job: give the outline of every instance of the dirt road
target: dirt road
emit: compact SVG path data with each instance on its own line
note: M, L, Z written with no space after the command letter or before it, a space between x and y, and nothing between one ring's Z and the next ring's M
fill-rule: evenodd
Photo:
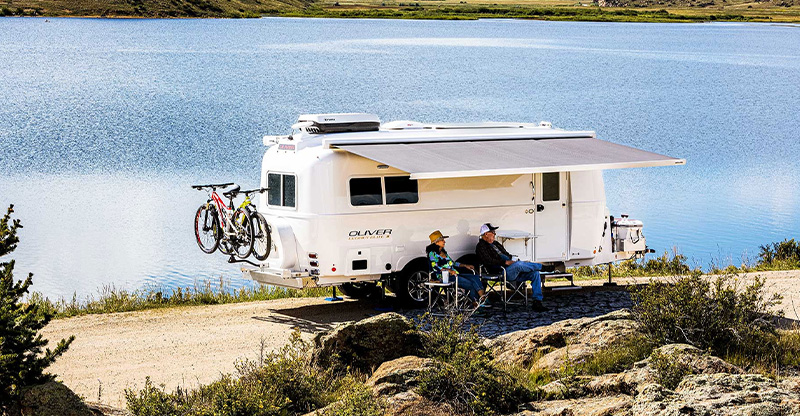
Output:
M332 303L316 298L306 298L223 305L191 307L77 317L52 321L43 332L52 343L73 334L77 336L68 352L50 368L68 386L88 400L115 406L125 406L124 390L142 388L146 376L150 376L154 383L166 385L168 392L179 386L189 388L215 381L220 374L233 372L236 360L259 358L263 339L264 350L272 351L286 344L293 329L299 329L307 340L316 332L330 328L338 323L356 320L379 313L373 309L374 305L366 302L350 301ZM798 320L800 305L800 271L764 273L769 291L783 294L785 298L783 306L787 318ZM557 310L560 296L551 296L545 303ZM619 283L647 282L642 278L625 280ZM582 282L581 286L600 285L601 281Z

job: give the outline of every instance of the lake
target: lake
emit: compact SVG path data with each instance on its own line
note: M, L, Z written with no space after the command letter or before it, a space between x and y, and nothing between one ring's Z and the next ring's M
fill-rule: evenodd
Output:
M186 286L209 279L230 279L234 287L249 284L221 255L204 256L194 242L192 216L206 195L189 188L189 184L229 180L250 188L258 185L263 134L285 134L300 113L371 112L385 121L407 119L429 122L550 121L559 128L596 130L601 139L687 159L687 166L606 171L607 202L612 214L626 213L644 222L648 245L660 252L676 249L697 265L738 263L757 257L759 245L800 235L800 27L793 25L749 24L656 24L524 21L520 20L426 21L265 18L246 20L0 18L0 207L13 203L22 223L15 276L34 272L34 289L52 297L88 296L106 285L127 289Z

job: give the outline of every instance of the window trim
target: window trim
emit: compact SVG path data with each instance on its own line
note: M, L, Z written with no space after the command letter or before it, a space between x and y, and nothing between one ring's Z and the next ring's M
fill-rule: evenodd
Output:
M269 203L269 195L267 195L266 201L266 205L271 209L280 209L289 211L291 210L296 211L298 206L298 191L297 193L298 184L297 175L291 172L271 171L267 171L266 181L269 186L269 174L275 174L280 175L280 205L274 205ZM284 199L284 181L283 176L293 176L295 182L294 203L294 207L283 205ZM272 191L269 189L268 193Z

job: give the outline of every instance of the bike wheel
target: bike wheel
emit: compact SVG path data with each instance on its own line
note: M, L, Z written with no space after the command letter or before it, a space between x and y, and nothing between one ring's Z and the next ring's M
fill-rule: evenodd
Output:
M200 248L204 253L211 254L218 248L221 232L218 219L215 210L207 205L201 205L196 213L195 220L195 230L196 240Z
M233 220L233 224L236 230L235 241L233 248L236 256L242 259L247 258L252 252L254 240L253 235L253 230L251 217L247 210L239 209L234 213Z
M253 232L253 256L260 261L266 260L270 253L272 248L271 231L267 222L261 214L257 212L253 212L251 215L251 220Z

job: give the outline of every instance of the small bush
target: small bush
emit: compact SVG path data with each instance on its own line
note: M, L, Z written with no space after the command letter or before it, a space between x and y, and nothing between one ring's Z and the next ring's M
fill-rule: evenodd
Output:
M760 251L758 263L759 266L771 268L775 266L783 266L783 268L800 268L800 241L796 241L792 239L760 246Z
M757 278L749 285L742 287L737 277L728 275L709 278L696 274L678 279L672 284L655 281L631 293L633 304L632 311L642 330L654 344L686 343L722 356L732 353L740 353L753 357L774 352L776 344L776 330L768 314L771 308L780 302L779 294L765 299L763 279Z
M74 337L61 340L53 350L45 347L49 342L41 337L40 331L49 323L53 316L37 305L22 302L22 298L27 294L32 283L32 273L25 280L17 281L14 277L14 259L6 262L0 262L0 414L4 414L8 406L12 406L18 398L22 388L39 384L53 380L56 376L44 372L59 356L66 352ZM17 230L22 227L18 219L11 220L11 215L14 211L11 205L4 216L0 218L0 257L13 252L18 244Z
M513 368L499 365L493 362L491 352L483 343L475 328L463 329L464 317L450 317L441 319L426 319L423 327L429 327L424 343L426 354L436 360L434 366L420 374L418 392L423 396L435 402L447 403L459 414L489 415L510 413L518 410L518 405L536 398L538 393L536 376Z
M596 376L605 374L622 372L631 368L633 364L646 358L650 355L654 348L653 344L650 340L643 336L635 336L628 339L612 344L596 353L579 366L579 372L583 374Z
M649 259L627 260L614 265L612 271L612 277L666 276L687 275L701 270L697 267L693 267L688 264L688 258L682 254L678 254L674 249L672 254L665 252L659 257ZM574 276L580 278L603 278L608 276L608 265L600 265L598 266L583 266L572 269Z
M692 373L692 369L686 364L668 354L664 354L657 350L654 350L650 357L650 363L655 373L655 379L657 383L669 389L675 389L684 377Z

